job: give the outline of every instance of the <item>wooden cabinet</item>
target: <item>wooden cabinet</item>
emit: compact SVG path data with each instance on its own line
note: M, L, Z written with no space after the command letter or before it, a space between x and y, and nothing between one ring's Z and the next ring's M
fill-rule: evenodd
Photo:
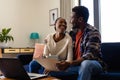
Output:
M34 52L34 48L5 48L3 49L2 50L3 54L8 53L33 53Z
M3 48L1 49L2 57L15 57L19 54L29 54L27 53L33 54L34 52L34 48Z
M20 53L19 47L18 49L16 48L7 48L3 49L4 51L2 52L7 53Z
M2 49L0 47L0 59L2 56Z
M34 51L34 49L32 48L21 48L20 51L20 53L33 53Z

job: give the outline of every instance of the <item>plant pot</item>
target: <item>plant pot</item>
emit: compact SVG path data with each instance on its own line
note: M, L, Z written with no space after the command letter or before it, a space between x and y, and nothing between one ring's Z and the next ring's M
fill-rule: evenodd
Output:
M0 41L0 48L4 48L8 47L8 43L3 42L1 43Z

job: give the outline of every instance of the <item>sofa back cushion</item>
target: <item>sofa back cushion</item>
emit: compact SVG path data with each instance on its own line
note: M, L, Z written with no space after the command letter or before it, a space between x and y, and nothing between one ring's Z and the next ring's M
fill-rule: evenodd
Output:
M31 62L29 61L32 61L33 53L31 54L26 53L22 54L18 54L17 57L17 58L21 61L22 65L27 65Z
M42 57L44 49L44 44L38 43L36 43L35 46L34 55L33 53L33 58L38 58Z
M103 59L106 63L108 66L108 71L120 71L120 43L102 43L101 47Z

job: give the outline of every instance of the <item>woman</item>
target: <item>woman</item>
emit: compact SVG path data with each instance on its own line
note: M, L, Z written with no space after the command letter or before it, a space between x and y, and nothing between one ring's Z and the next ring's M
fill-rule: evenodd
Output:
M54 25L55 33L50 34L46 37L45 42L46 40L46 44L44 50L43 56L48 57L53 55L55 56L60 60L69 61L67 62L72 61L73 57L72 44L72 40L70 36L68 36L70 35L66 33L67 24L66 20L60 17L58 18L57 18ZM31 62L30 61L29 68L29 72L39 73L38 70L41 70L40 73L43 73L44 68L38 63L34 60Z

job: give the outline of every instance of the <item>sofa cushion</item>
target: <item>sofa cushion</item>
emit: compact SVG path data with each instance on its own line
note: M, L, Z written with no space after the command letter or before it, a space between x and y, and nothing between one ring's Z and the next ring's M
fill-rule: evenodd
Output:
M115 72L105 72L107 73L102 73L96 77L100 79L98 80L120 80L120 73L118 72L119 73ZM97 80L97 79L96 78L96 80Z
M37 58L42 57L44 49L44 47L45 45L40 43L36 43L35 46L34 55L33 53L33 58Z
M101 47L103 59L106 63L108 67L108 71L113 71L120 72L120 43L102 43Z
M32 61L33 55L33 53L29 54L31 53L27 54L29 53L24 54L26 53L22 54L18 54L17 57L21 62L23 66L24 65L29 64L30 61Z
M27 65L23 65L24 69L28 72L29 72L29 64L25 64Z
M105 73L101 73L100 75L104 77L107 76L105 77L114 78L119 78L120 80L120 73L118 72L107 72Z

